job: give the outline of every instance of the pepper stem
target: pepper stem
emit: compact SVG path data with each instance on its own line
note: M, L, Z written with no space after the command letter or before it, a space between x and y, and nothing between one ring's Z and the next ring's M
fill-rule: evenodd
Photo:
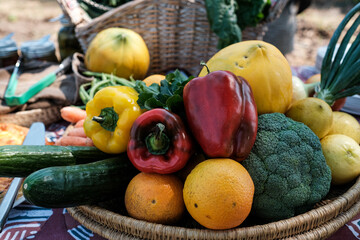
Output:
M206 67L208 75L209 73L210 75L210 70L204 61L201 61L200 64L201 65Z
M99 116L95 116L91 119L94 121L98 123L106 130L113 132L116 128L119 117L118 115L115 111L113 107L102 108L100 115Z
M168 137L165 133L164 130L165 130L165 126L161 123L157 123L155 127L155 131L150 133L146 138L145 140L146 146L149 152L154 155L161 155L166 153L169 148L170 144L170 141Z

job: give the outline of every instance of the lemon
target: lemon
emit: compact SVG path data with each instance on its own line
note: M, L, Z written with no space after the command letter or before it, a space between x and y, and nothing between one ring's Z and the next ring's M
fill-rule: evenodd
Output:
M327 135L332 127L333 122L333 118L332 114L333 114L331 107L324 101L320 99L312 97L307 97L309 98L302 99L295 102L286 113L286 116L296 121L301 122L308 126L320 139Z
M344 112L334 111L333 114L333 125L328 135L333 134L343 134L348 136L352 138L359 144L360 142L360 125L356 118L349 114Z
M321 139L321 143L324 155L327 163L331 170L332 176L332 184L339 185L347 183L353 180L360 175L360 147L358 143L353 139L345 135L339 134L332 134L334 135L329 135Z

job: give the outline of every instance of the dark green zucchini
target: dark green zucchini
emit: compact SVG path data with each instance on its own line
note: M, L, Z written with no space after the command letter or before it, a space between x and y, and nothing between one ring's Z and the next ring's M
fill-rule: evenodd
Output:
M124 193L127 185L130 181L138 172L138 171L131 163L126 154L122 154L116 157L98 161L93 163L83 164L71 166L53 167L45 168L37 171L31 174L24 180L23 187L23 193L26 199L31 203L38 206L50 208L62 208L95 203L108 200L115 198Z
M9 145L5 146L0 146L0 177L25 177L34 172L40 169L53 166L62 166L73 165L92 162L100 160L114 156L101 151L95 147L60 146L48 145L41 146L35 145Z

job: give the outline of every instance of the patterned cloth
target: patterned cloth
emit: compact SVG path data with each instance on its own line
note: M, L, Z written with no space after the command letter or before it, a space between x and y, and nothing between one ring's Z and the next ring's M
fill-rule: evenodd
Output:
M23 203L11 210L6 224L0 236L0 240L21 240L26 239L49 240L102 240L104 239L83 226L70 216L66 209L51 209L34 206L27 203Z
M23 240L27 239L46 240L105 240L103 238L82 225L70 216L66 209L61 208L57 209L51 209L34 206L25 202L16 207L11 210L8 220L3 230L0 234L0 240ZM360 212L352 219L329 238L327 240L356 240L360 239ZM46 135L47 141L52 142L59 138L64 132L69 123L64 122L60 122L51 125L47 128ZM304 81L311 76L319 72L314 67L308 66L300 67L292 68L293 75L297 76ZM360 117L358 119L360 122Z

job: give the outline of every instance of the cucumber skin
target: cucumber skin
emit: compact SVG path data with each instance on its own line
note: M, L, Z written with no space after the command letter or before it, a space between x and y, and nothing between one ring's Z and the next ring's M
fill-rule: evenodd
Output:
M34 205L49 208L63 208L89 204L93 204L111 199L123 195L130 180L139 172L131 163L125 153L120 156L99 161L92 163L71 166L53 167L45 168L37 171L31 174L24 180L23 187L23 192L25 199Z
M34 172L40 169L53 166L65 166L93 162L114 156L101 151L95 147L60 146L48 145L39 146L37 145L8 145L4 146L0 146L0 177L25 177Z

